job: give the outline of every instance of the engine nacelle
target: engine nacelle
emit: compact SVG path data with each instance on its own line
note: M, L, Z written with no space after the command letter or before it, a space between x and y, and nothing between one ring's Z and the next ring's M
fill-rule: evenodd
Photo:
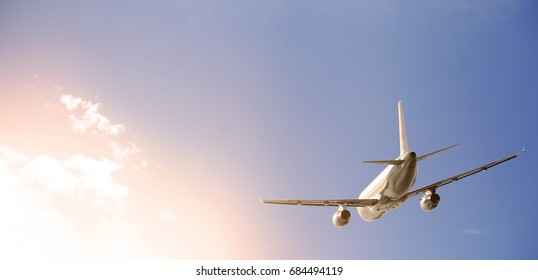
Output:
M337 227L343 227L347 225L350 222L351 214L347 209L340 207L338 211L335 213L334 214L332 218L334 226Z
M422 210L427 211L431 211L435 209L438 205L440 201L440 196L433 191L427 191L425 195L421 198L420 203Z

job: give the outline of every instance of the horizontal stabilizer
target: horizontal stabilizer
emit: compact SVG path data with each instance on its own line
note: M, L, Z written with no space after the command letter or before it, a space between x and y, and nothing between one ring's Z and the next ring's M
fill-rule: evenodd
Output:
M455 147L459 145L460 144L455 144L457 145L453 145L439 150L422 156L418 157L417 160L418 161L422 160L436 154L450 149Z
M369 161L363 161L363 163L372 164L378 164L395 165L400 165L405 161L403 160L371 160Z

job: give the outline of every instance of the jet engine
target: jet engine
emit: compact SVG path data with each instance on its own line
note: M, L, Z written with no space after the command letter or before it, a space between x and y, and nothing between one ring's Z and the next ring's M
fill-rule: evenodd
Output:
M343 207L340 206L337 212L335 213L334 214L332 218L334 226L337 227L343 227L347 225L350 221L351 215L350 211L349 211Z
M425 211L431 211L435 209L438 205L440 201L440 196L434 192L436 191L434 190L432 191L428 190L425 195L421 198L420 203L421 208Z

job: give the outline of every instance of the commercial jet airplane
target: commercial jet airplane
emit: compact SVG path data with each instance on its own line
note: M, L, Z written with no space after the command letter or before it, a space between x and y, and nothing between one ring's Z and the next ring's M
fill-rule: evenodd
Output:
M400 156L393 160L362 161L371 164L383 164L388 166L362 191L358 199L336 199L314 200L283 200L261 199L262 203L293 205L318 206L339 206L332 219L335 227L344 227L350 222L351 214L347 207L356 207L361 218L366 221L374 221L380 218L388 212L401 206L409 198L425 193L420 202L421 208L425 211L432 211L439 205L440 197L436 192L437 188L483 171L519 156L524 150L499 160L417 189L411 190L417 176L417 162L436 154L452 148L460 144L455 145L418 157L415 152L409 150L403 111L401 100L398 104L400 151Z

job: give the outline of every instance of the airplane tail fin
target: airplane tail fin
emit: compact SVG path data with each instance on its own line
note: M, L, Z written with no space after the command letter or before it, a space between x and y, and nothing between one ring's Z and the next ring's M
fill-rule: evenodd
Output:
M408 143L406 130L404 117L402 101L400 100L398 103L398 108L399 124L399 128L400 148L400 155L402 155L407 152L409 152L409 148Z
M400 148L400 155L403 155L405 153L409 152L409 148L404 117L403 106L401 99L398 103L398 108L399 126ZM418 156L417 161L419 161L436 154L450 149L455 147L459 145L460 144L456 144L439 150L419 157ZM374 163L372 162L366 162L369 163Z

